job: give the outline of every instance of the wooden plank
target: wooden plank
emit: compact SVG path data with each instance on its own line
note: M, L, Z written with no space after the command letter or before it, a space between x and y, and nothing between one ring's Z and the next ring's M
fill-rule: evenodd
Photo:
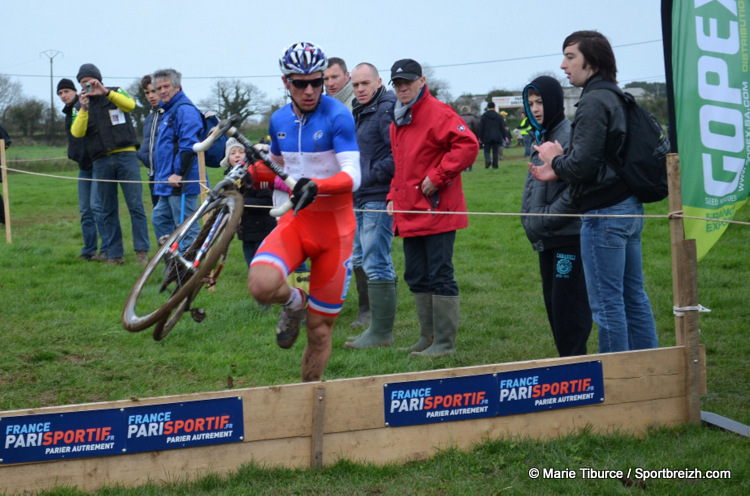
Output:
M325 426L324 422L325 406L325 398L326 388L322 386L318 386L314 391L313 400L313 421L311 441L311 454L310 467L316 469L321 469L323 466L323 441Z
M396 428L386 428L326 435L324 459L330 464L343 457L358 462L367 462L379 464L425 459L448 447L467 449L488 439L506 439L518 437L540 439L556 438L588 428L598 433L629 432L641 435L649 425L673 425L684 422L685 397L615 405L595 405L538 413Z
M0 492L12 493L39 490L64 486L76 486L83 491L94 491L106 485L119 484L127 486L137 486L151 481L162 482L184 481L214 473L224 474L236 470L243 464L254 462L271 466L281 466L291 468L301 468L309 466L309 438L302 437L247 443L237 443L196 448L180 449L107 457L66 460L52 462L2 466L0 470Z

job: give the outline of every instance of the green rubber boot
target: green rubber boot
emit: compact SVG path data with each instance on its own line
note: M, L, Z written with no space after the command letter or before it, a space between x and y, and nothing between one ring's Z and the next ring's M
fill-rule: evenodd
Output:
M434 333L434 341L430 346L422 351L416 351L411 354L411 357L437 357L452 354L455 352L454 344L457 332L459 322L460 296L443 296L433 295L432 299L433 309Z
M363 267L355 267L354 272L357 292L358 294L358 314L355 319L350 325L350 328L365 327L370 325L371 313L368 290L368 279ZM346 338L349 340L356 339L363 334L361 332L359 335Z
M371 313L371 324L361 335L354 340L346 342L344 347L351 349L360 349L385 346L390 346L394 343L393 329L397 304L397 280L369 280L368 285L369 300Z
M408 348L400 348L401 351L421 352L430 346L433 340L433 295L428 293L426 294L415 293L414 298L420 330L420 335L419 340L415 344Z

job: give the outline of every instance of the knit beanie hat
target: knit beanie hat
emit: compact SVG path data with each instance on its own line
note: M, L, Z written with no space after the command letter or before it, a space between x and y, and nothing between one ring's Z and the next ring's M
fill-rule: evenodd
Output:
M221 166L226 167L230 167L229 159L229 155L232 149L236 147L241 147L244 151L244 147L235 137L230 137L227 141L225 148L225 156L220 163Z
M100 71L94 64L86 63L81 66L77 75L77 80L80 82L83 77L92 77L100 82L102 81L102 76Z
M57 91L58 92L62 89L70 89L74 91L74 92L78 92L72 80L66 78L62 78L58 83L56 92Z

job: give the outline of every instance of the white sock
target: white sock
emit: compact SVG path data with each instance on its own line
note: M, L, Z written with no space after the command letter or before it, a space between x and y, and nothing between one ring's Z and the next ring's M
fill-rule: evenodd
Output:
M291 293L290 297L284 305L287 308L292 311L298 310L302 308L304 304L304 293L302 289L294 287L291 287Z

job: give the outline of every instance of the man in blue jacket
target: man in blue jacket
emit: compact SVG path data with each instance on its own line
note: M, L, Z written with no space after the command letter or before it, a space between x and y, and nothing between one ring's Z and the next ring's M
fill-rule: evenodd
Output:
M365 280L371 313L370 326L360 335L345 344L346 348L357 349L392 345L394 341L393 330L397 300L397 281L391 255L391 246L393 235L393 221L386 211L386 199L394 173L395 166L391 150L389 131L396 99L395 93L386 90L376 68L370 63L361 63L353 70L351 79L356 101L353 107L358 145L360 150L361 183L359 189L353 193L356 210L355 215L357 225L352 258L360 300L363 295L360 289L360 278Z
M166 69L155 72L152 77L154 85L161 101L160 106L165 110L159 127L156 147L154 177L155 182L154 193L159 199L152 213L152 222L157 240L172 233L180 224L196 210L200 190L197 157L192 148L195 143L201 141L200 136L203 130L203 120L200 112L181 89L181 74L173 69ZM196 238L199 231L198 224L194 224L185 241L187 247Z

